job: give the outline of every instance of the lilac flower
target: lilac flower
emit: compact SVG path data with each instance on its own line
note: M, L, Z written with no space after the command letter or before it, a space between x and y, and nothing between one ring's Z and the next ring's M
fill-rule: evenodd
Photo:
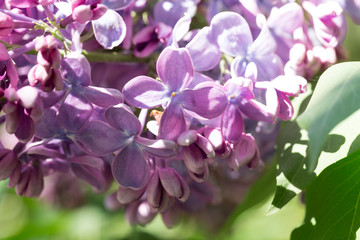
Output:
M94 110L94 105L102 107L107 107L121 103L123 99L121 92L115 89L102 88L90 86L90 74L89 72L90 66L86 59L80 55L78 59L72 58L64 58L61 63L64 77L69 86L57 114L57 119L62 127L69 131L75 132L88 121Z
M133 79L126 84L123 89L123 93L128 103L133 106L141 108L151 108L162 105L166 108L161 118L159 133L159 138L170 139L176 139L179 134L186 130L186 125L184 111L192 112L204 118L213 118L219 116L224 110L227 104L226 94L220 88L207 86L203 87L199 85L193 89L186 89L193 77L193 68L191 59L187 50L183 48L177 49L173 47L167 47L162 52L157 62L157 71L162 83L146 76L140 76Z
M244 126L242 114L242 110L244 109L246 114L246 107L244 107L244 103L254 98L253 89L253 85L250 79L240 78L234 78L229 80L225 83L224 88L228 96L229 104L226 109L222 116L221 123L221 128L223 136L227 141L234 142L238 142L244 131Z
M150 169L147 160L149 155L155 156L163 158L168 158L175 155L177 146L174 142L167 140L151 140L139 136L141 129L141 125L139 121L125 105L122 104L116 107L112 107L106 110L105 115L108 124L100 121L92 121L88 123L80 129L77 135L79 141L88 151L97 155L106 155L118 151L112 163L112 172L114 177L121 186L126 188L139 189L144 187L147 183L150 177Z
M245 19L239 14L231 12L223 12L216 15L212 20L210 25L212 38L218 45L222 52L231 56L235 57L231 65L231 72L233 77L244 77L253 79L255 81L268 81L283 73L283 67L281 59L275 54L276 44L272 37L266 24L263 25L261 32L254 42L249 27Z

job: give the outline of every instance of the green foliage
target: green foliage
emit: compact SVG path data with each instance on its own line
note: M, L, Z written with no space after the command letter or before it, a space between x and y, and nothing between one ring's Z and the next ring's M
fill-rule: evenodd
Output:
M295 240L310 239L314 239L318 240L323 239L329 240L336 239L355 239L357 230L360 226L360 180L359 176L360 172L360 150L333 164L324 170L312 184L307 188L305 193L306 205L306 212L305 223L301 227L294 230L291 239Z
M326 139L331 130L338 124L360 108L360 96L357 92L360 87L360 62L346 62L344 63L336 64L325 71L321 76L311 99L304 113L299 117L297 121L302 128L308 130L309 138L309 154L308 171L314 171L317 165L319 155Z

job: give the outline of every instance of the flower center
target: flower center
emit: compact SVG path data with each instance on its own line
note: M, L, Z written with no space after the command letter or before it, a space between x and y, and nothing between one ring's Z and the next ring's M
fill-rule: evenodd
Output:
M175 97L176 96L176 92L172 92L171 95L171 97Z

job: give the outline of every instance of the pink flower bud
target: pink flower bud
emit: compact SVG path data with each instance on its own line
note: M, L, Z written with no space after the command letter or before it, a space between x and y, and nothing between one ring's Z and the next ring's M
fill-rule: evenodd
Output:
M35 49L38 51L45 51L49 49L57 48L59 43L58 42L56 38L51 35L46 35L48 36L43 36L39 37L35 45Z
M76 6L73 10L72 16L74 21L78 22L82 24L85 24L87 21L96 20L103 16L107 10L107 7L103 5L99 4L93 4L89 5L80 5Z
M38 64L31 68L28 74L28 79L31 86L35 86L36 84L40 82L42 83L46 82L49 78L50 76L49 69L48 69L42 65Z

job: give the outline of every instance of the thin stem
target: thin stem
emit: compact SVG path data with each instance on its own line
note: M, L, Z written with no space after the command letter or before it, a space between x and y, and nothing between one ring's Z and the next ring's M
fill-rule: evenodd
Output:
M156 56L158 56L154 54L149 57L145 58L138 58L133 55L127 54L121 54L114 52L88 52L84 50L83 49L82 53L89 61L94 62L148 62L152 57Z

